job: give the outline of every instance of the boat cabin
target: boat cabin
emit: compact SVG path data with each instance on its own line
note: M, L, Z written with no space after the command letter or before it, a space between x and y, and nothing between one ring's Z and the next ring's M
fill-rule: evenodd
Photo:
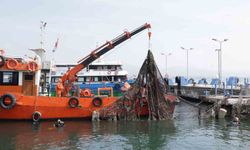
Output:
M127 80L127 78L128 72L122 69L122 65L120 62L116 61L105 62L101 61L93 63L92 63L86 68L80 72L78 74L78 82L79 84L87 82L112 82L121 82ZM52 83L56 83L60 77L70 69L76 65L73 64L59 64L55 66L55 71L52 73L51 80Z
M2 56L0 56L0 93L18 93L29 96L33 96L38 94L39 80L39 66L37 62L35 61L27 61L23 59L19 58L6 58Z

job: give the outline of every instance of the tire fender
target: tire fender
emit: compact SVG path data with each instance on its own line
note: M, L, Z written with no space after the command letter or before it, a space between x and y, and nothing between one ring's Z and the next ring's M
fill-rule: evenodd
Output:
M42 115L39 111L35 111L32 115L32 120L35 122L37 122L41 120L42 116Z
M68 103L71 108L75 108L79 106L79 101L77 97L71 97L68 102Z
M101 98L100 97L96 97L92 100L92 104L96 107L101 107L103 102Z
M0 101L0 106L5 109L10 109L14 107L16 103L16 99L14 95L10 94L5 94L1 96Z

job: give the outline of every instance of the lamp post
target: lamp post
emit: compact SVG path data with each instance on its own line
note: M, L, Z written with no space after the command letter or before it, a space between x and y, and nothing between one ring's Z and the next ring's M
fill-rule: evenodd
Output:
M163 53L163 52L160 54L165 56L165 65L166 69L165 67L166 71L166 75L165 73L166 76L168 72L167 69L167 62L168 56L173 55L170 53Z
M188 61L189 51L194 49L192 48L187 49L183 47L181 47L181 49L186 50L187 54L187 81L188 79L189 75L189 71L188 68L189 70Z
M220 47L221 48L214 50L218 52L218 73L219 83L218 83L220 86L222 79L222 43L228 41L228 39L221 40L215 39L214 38L211 40L218 42Z

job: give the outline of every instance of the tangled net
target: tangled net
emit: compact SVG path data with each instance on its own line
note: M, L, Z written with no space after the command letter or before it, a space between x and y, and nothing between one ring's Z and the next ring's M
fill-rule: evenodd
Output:
M146 58L140 70L137 78L134 84L124 93L122 97L117 100L116 102L109 106L99 110L100 116L103 119L110 119L118 117L119 120L135 120L140 119L141 116L148 116L148 120L161 120L173 118L172 117L174 109L174 104L175 96L167 94L168 91L166 83L163 78L154 60L153 53L149 50Z

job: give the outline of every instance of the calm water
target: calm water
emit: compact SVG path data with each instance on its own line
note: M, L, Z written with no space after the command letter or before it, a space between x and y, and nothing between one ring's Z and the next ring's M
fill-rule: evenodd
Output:
M175 115L177 119L170 121L142 121L126 122L122 121L114 122L103 121L99 122L81 121L65 121L65 126L62 128L53 128L53 122L41 122L39 126L32 125L32 122L0 122L0 150L19 149L71 149L151 149L175 149L179 150L196 149L250 149L250 120L242 120L241 126L236 126L230 125L230 121L224 120L203 119L199 120L198 118L196 109L184 103L180 103L176 107Z

